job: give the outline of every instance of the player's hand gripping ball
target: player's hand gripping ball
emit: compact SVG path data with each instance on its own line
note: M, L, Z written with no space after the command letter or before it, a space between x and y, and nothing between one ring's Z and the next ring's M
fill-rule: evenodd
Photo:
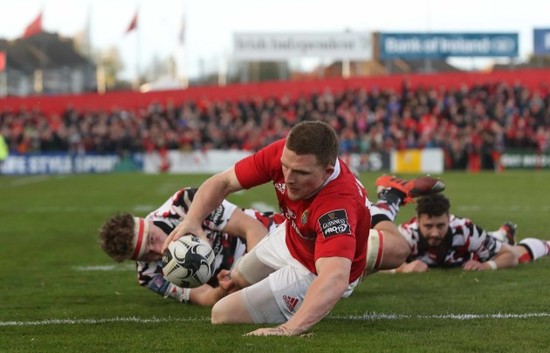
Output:
M214 263L215 255L210 245L193 234L185 235L170 243L162 258L162 262L163 266L162 270L166 279L178 286L186 288L194 288L202 285L209 281L213 274L214 270Z

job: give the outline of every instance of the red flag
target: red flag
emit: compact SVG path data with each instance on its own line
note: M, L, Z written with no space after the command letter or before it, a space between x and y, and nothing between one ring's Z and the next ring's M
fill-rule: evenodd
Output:
M0 72L3 72L5 70L6 66L6 53L2 51L0 51Z
M128 33L136 29L137 28L138 14L137 12L136 12L133 17L125 33Z
M42 13L41 11L38 15L26 28L23 35L23 38L27 38L34 35L38 34L42 32Z

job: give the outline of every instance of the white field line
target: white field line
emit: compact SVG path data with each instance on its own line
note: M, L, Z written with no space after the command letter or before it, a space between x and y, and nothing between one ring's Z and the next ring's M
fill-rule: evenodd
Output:
M253 202L251 205L252 208L257 210L261 212L277 212L277 210L272 206L264 202Z
M138 204L133 207L132 211L138 213L143 213L145 217L145 215L146 215L157 208L158 206L154 207L156 206L149 204Z
M509 212L528 211L539 212L550 211L550 205L546 205L541 207L537 207L530 205L498 205L486 206L476 205L472 205L458 205L452 208L458 210L454 213L475 212L479 212L481 211L485 213L490 212L496 213L503 212Z
M327 319L342 320L373 321L384 320L457 320L461 321L468 320L491 319L515 319L538 318L545 318L550 317L550 313L541 312L539 313L518 313L514 314L510 313L484 314L455 314L433 315L410 315L398 314L368 313L361 315L329 315ZM209 322L211 318L205 317L194 318L190 317L175 318L171 317L163 318L151 317L153 318L127 317L114 317L116 318L92 319L49 319L37 321L0 321L0 327L15 326L36 326L59 325L91 325L107 323L160 323L183 322Z
M368 321L385 320L398 320L423 319L466 320L489 319L517 319L550 317L550 313L541 312L539 313L507 313L485 314L451 314L429 315L413 315L395 314L373 313L368 313L361 315L331 315L327 317L333 319L346 320Z
M134 212L140 216L145 216L155 208L151 205L139 205L129 210L124 210L119 207L107 206L108 205L90 206L85 207L83 206L66 206L62 207L50 205L45 205L43 206L32 206L18 207L17 212L20 213L24 213L33 215L36 214L49 214L72 213L99 213L103 214L108 213L113 213L123 211L127 211Z
M205 317L195 318L174 318L170 317L166 318L158 318L154 317L150 318L130 317L115 317L117 318L93 319L49 319L37 321L0 321L0 327L7 326L36 326L59 325L85 325L89 324L93 325L97 324L122 322L123 323L159 323L182 322L205 322L210 321L210 318Z
M76 271L135 271L136 269L135 263L130 263L126 264L122 264L106 265L84 266L73 266L72 269Z
M12 188L29 185L43 182L52 179L52 177L51 176L43 175L40 175L36 176L29 176L27 177L23 176L19 178L13 179L7 182L0 184L0 188Z
M115 207L106 205L90 206L66 206L62 207L51 205L45 205L43 206L32 206L18 207L17 211L18 213L35 214L39 213L44 214L74 213L113 213L123 211L128 211L133 212L141 216L145 216L156 208L152 205L138 205L133 207L129 210L123 210L119 207Z

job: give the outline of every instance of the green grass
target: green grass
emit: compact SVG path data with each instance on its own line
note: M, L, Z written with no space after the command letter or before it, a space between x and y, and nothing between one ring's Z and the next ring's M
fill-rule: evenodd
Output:
M132 263L114 264L100 249L97 243L97 229L107 216L124 209L143 216L159 205L179 187L199 184L205 176L121 174L106 175L0 177L0 352L259 352L425 352L547 352L550 345L550 280L550 257L510 270L471 273L458 270L434 270L424 274L396 275L378 274L367 278L350 298L340 301L329 316L313 328L312 334L306 337L242 337L258 325L235 325L213 326L209 323L209 309L181 304L168 300L138 286ZM550 172L513 172L500 174L486 173L473 174L449 173L443 175L455 214L468 217L487 229L494 229L509 219L519 224L519 238L530 237L550 238L548 227ZM248 207L258 200L274 206L274 193L269 185L231 196L231 201ZM361 179L375 200L374 181L378 174L364 174ZM402 221L414 214L414 204L403 208L398 220ZM89 270L94 266L113 266L108 270Z

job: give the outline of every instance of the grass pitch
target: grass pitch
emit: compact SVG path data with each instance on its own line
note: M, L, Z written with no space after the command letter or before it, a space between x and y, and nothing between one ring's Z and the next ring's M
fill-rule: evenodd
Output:
M378 274L367 278L348 299L341 300L330 314L305 337L242 337L258 325L232 325L214 326L209 323L209 309L177 303L163 298L137 285L133 263L116 264L99 249L96 230L108 216L117 211L127 210L142 216L160 205L179 187L199 185L205 176L123 174L103 175L0 177L0 279L0 352L256 352L260 351L283 352L547 352L550 345L550 280L550 257L510 270L490 272L464 272L460 270L433 270L424 274ZM470 218L489 231L509 220L518 223L518 238L535 237L550 239L550 171L510 172L500 174L488 173L471 174L447 173L441 176L447 184L446 194L451 198L453 213ZM275 206L273 188L266 186L233 195L230 200L242 206ZM362 174L362 180L375 200L373 183L378 174ZM408 219L414 212L414 204L402 208L398 221Z

